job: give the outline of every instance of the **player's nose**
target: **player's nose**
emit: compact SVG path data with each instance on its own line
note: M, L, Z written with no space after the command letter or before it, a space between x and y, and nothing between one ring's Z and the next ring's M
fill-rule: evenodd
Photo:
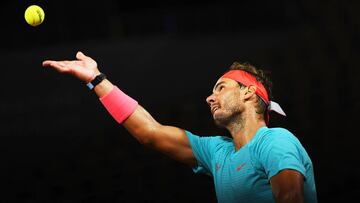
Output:
M206 98L206 103L207 101L208 105L210 105L215 102L215 98L214 94L212 94Z

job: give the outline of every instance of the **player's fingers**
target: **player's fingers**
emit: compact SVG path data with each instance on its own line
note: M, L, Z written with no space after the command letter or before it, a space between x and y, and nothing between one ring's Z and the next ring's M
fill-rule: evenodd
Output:
M65 62L57 61L47 60L43 62L43 66L59 67L64 67L67 62L63 61Z
M42 66L47 67L45 66L50 66L50 64L54 61L48 60L46 60L42 62Z
M67 66L67 62L57 61L55 61L47 60L43 62L43 66L46 67L51 67L60 72L68 72L69 70L69 68Z

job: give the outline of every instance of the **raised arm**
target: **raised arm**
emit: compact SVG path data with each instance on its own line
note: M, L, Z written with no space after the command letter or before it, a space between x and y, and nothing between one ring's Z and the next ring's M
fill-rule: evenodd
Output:
M191 166L195 165L196 161L193 155L189 141L183 129L171 126L162 125L155 120L141 105L137 105L134 111L121 123L129 132L132 135L142 144L161 152L174 159ZM62 61L46 60L42 63L44 67L50 67L61 73L69 74L74 76L85 83L92 81L100 72L98 69L96 61L80 52L79 51L76 55L77 60L73 60L69 61L65 60ZM102 98L108 94L114 89L114 85L109 80L105 79L96 86L94 90L98 97Z

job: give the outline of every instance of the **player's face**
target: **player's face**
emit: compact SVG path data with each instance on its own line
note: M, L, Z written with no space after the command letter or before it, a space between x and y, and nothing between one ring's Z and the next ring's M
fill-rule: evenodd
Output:
M226 126L230 122L240 115L244 108L241 101L241 96L242 92L237 82L233 80L225 78L220 78L217 82L213 89L213 92L206 100L210 107L211 112L214 120L217 125L222 126Z

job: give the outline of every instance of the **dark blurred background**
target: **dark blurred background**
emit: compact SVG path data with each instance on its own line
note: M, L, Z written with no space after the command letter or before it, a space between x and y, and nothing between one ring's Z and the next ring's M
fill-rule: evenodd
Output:
M109 116L94 94L83 84L73 78L42 67L41 62L46 59L73 59L79 49L97 61L101 71L107 74L109 79L129 95L136 99L161 123L181 127L200 135L227 134L224 130L216 128L205 100L217 79L234 61L247 62L270 71L273 79L275 100L281 104L288 116L284 118L273 114L270 127L286 127L297 136L307 150L313 161L319 202L356 202L360 191L359 140L357 130L359 110L359 86L360 1L334 1L290 0L268 1L249 0L227 1L166 1L119 1L113 0L91 1L78 0L54 1L6 1L1 3L1 51L0 154L1 202L217 202L212 179L204 175L194 175L191 169L141 145ZM45 10L45 21L39 27L31 27L24 21L24 11L30 4L37 4Z

